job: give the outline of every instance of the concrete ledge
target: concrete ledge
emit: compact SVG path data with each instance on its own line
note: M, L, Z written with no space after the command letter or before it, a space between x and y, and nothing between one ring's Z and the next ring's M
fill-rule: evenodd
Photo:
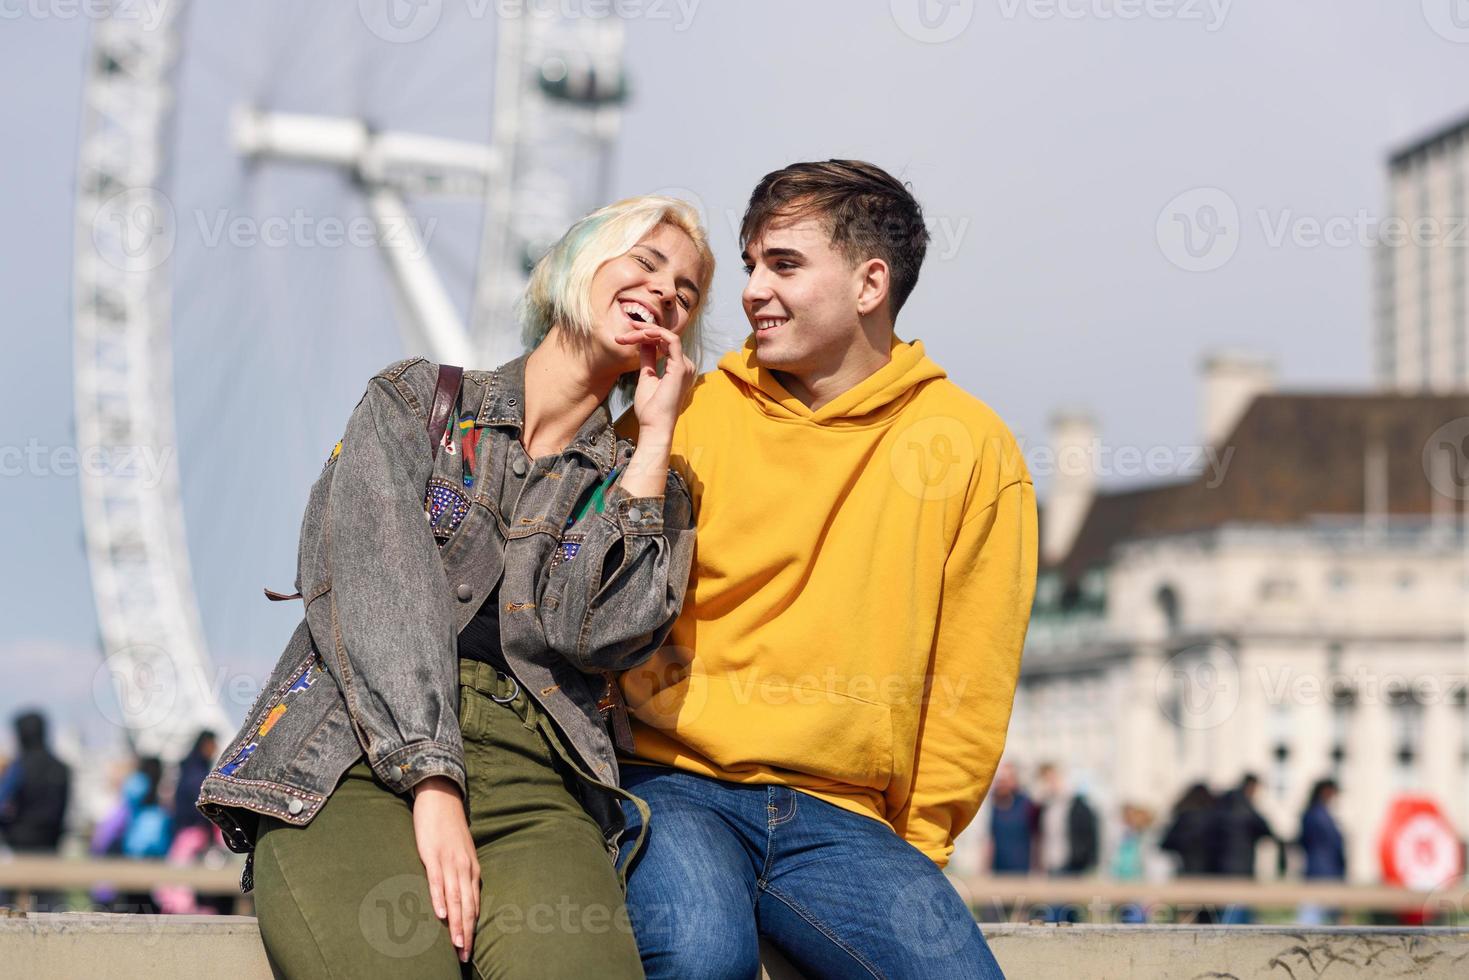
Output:
M1332 979L1402 977L1449 980L1469 976L1469 930L1454 928L1349 927L1304 929L1255 926L1226 927L1079 925L1069 927L987 924L982 928L1009 980L1051 980L1056 977L1111 978L1283 978L1297 980L1325 975ZM155 916L84 913L44 914L0 919L0 963L6 976L57 977L99 976L119 980L162 980L228 977L232 980L271 980L254 918L238 916ZM773 957L766 974L772 980L786 980L797 976Z

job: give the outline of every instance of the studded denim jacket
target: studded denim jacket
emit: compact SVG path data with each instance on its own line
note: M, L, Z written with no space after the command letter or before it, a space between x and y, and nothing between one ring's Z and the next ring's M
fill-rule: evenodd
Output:
M558 725L589 776L614 786L619 776L606 714L598 705L605 671L625 670L644 661L665 640L684 598L694 544L691 500L683 479L670 470L663 497L632 497L614 479L632 455L633 444L615 437L606 407L598 407L551 466L531 467L512 513L504 512L485 466L507 459L508 440L518 440L523 423L524 356L493 371L467 371L444 449L434 456L426 428L438 367L420 357L397 362L373 377L309 497L301 531L296 584L306 611L240 729L203 785L196 805L237 853L253 851L259 814L304 826L319 812L345 770L365 755L379 781L403 794L429 775L446 775L465 790L465 763L458 721L457 636L497 586L502 650L516 678ZM622 826L621 812L611 794L588 790L582 801L603 829L611 853ZM474 448L474 460L466 467L465 446Z

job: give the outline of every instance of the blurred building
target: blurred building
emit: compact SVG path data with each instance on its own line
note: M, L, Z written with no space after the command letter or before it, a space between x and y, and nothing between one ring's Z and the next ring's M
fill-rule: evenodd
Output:
M1270 364L1235 354L1207 359L1202 373L1204 445L1218 462L1197 476L1121 491L1096 487L1096 426L1082 413L1054 420L1056 471L1041 521L1042 568L1010 735L1011 759L1026 765L1049 759L1093 776L1099 798L1140 803L1164 814L1190 782L1201 780L1220 790L1254 770L1265 783L1258 802L1278 834L1294 838L1312 781L1334 775L1343 789L1339 807L1353 880L1375 880L1378 826L1395 791L1431 793L1461 829L1469 822L1469 719L1465 706L1469 569L1463 500L1469 496L1469 395L1277 393Z
M1389 161L1388 217L1379 225L1376 258L1378 320L1376 366L1380 385L1404 392L1469 390L1469 206L1465 206L1469 181L1469 118L1465 118L1393 154Z

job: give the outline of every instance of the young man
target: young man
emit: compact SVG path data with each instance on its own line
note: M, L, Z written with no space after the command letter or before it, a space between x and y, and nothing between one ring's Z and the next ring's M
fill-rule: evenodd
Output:
M627 902L649 977L748 978L758 974L759 937L772 941L806 977L985 977L1001 975L968 909L940 870L988 789L1003 749L1034 588L1037 549L1034 488L1012 435L993 411L951 382L917 342L896 339L893 322L916 283L928 239L919 205L901 182L869 163L836 160L792 165L765 177L753 192L740 232L749 279L742 301L754 334L697 383L674 436L673 459L691 486L700 530L689 593L668 644L645 667L622 676L622 691L633 716L635 750L622 769L625 786L652 805L647 850L631 873Z

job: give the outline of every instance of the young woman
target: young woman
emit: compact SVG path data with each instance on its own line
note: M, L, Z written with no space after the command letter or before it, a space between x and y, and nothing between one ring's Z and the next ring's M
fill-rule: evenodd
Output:
M455 400L453 379L419 357L399 362L374 377L312 490L303 523L297 584L307 612L246 722L202 787L198 804L236 851L251 853L241 887L254 890L261 933L274 968L288 977L459 977L461 961L488 976L642 976L615 863L623 798L642 804L618 788L613 741L626 733L625 711L610 673L642 663L663 640L683 600L694 540L689 491L668 465L670 434L695 370L684 349L693 349L714 262L695 212L681 201L647 196L610 205L577 222L535 267L523 305L528 354L490 372L466 371ZM605 402L615 385L634 370L638 444L616 439Z

